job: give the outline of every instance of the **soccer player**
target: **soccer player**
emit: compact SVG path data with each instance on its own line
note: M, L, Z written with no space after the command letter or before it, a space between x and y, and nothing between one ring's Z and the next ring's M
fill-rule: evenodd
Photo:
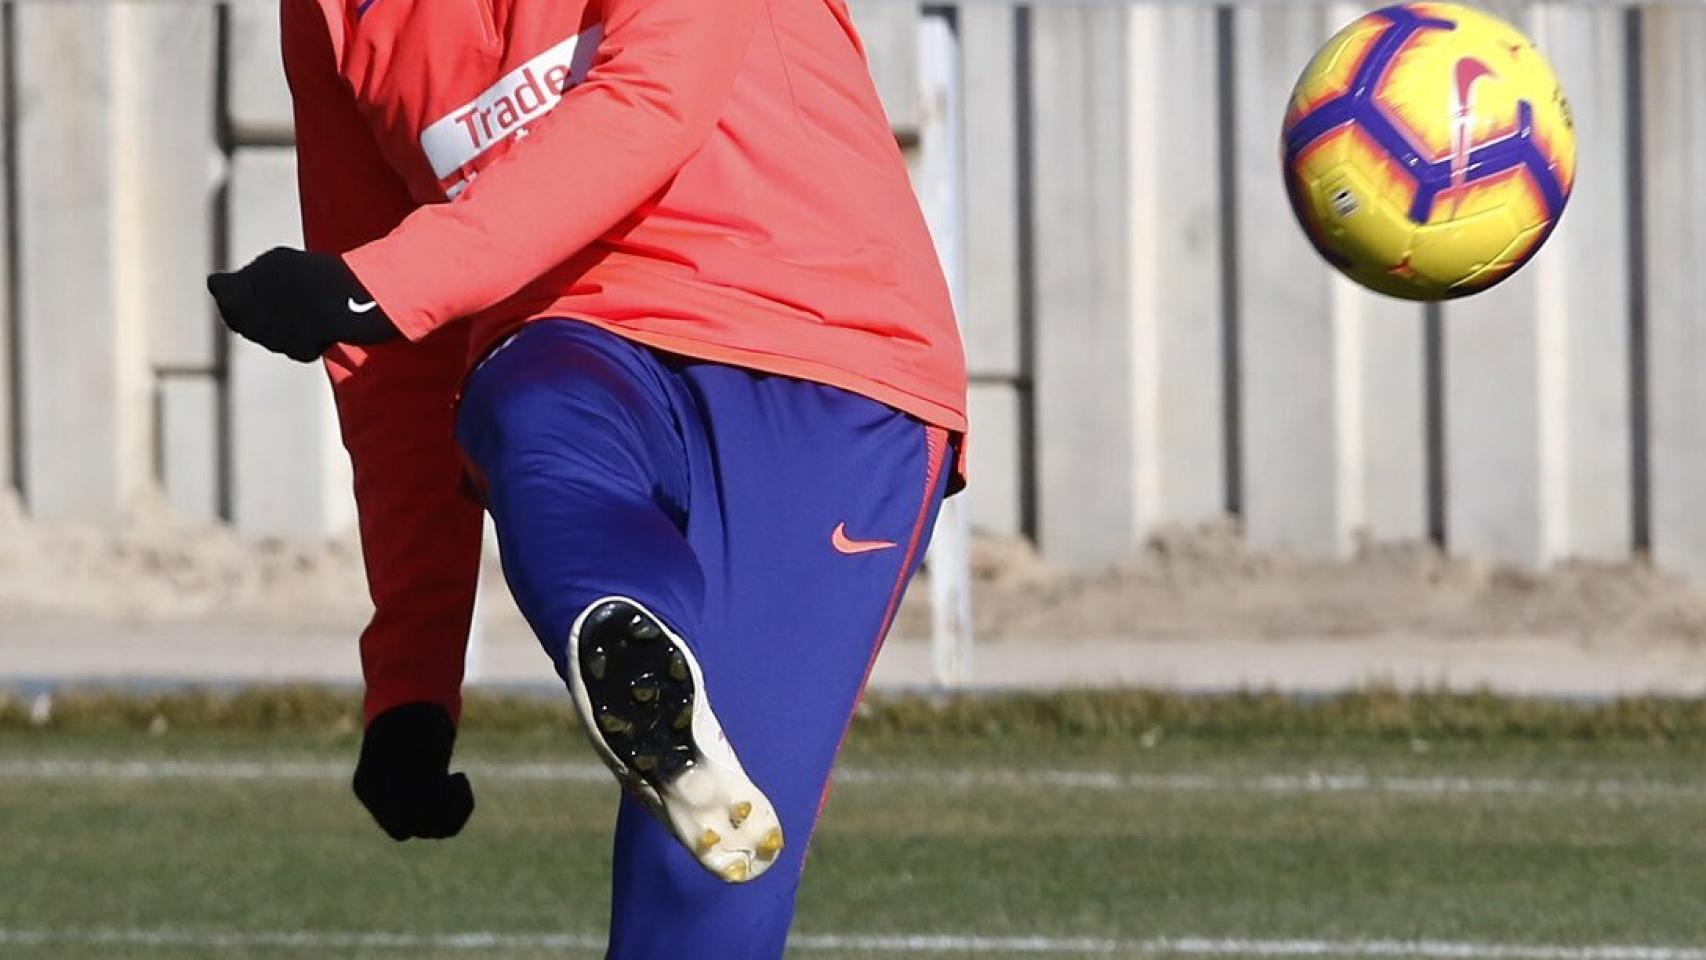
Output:
M843 0L282 0L284 61L293 94L306 251L280 248L208 283L227 325L253 342L302 362L325 358L351 460L374 617L361 638L367 722L354 790L394 839L456 835L474 806L467 777L449 772L480 546L481 506L493 516L510 590L566 683L596 750L628 790L616 828L611 957L780 957L806 850L843 732L944 496L959 485L966 389L962 351L937 261Z

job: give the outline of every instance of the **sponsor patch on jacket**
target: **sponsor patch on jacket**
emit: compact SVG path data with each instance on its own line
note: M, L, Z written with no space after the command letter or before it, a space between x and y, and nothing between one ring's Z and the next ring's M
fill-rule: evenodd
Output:
M421 134L421 146L447 197L454 198L476 174L476 161L495 147L525 133L527 126L554 109L568 89L585 79L603 32L596 24L541 53L504 76L478 96L430 124Z

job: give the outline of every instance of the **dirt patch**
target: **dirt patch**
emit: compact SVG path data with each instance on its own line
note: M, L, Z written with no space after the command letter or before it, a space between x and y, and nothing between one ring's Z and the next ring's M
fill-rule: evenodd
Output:
M1566 563L1543 575L1530 575L1447 557L1430 544L1367 547L1348 561L1320 561L1247 551L1231 525L1162 534L1132 560L1095 575L1070 574L1046 564L1022 541L979 538L974 549L974 617L980 638L1043 640L1321 639L1404 636L1449 638L1503 635L1550 637L1578 644L1706 644L1706 592L1638 561L1618 564ZM224 619L355 629L369 612L359 548L353 540L244 540L223 526L189 530L171 521L158 503L141 507L118 529L27 522L12 501L0 499L0 613L39 612L134 620ZM897 634L915 638L929 634L927 591L921 582L902 609ZM487 626L499 633L526 631L506 596L499 595L485 608ZM487 557L490 582L499 584L494 557Z
M369 607L359 546L351 539L295 540L239 538L229 527L187 528L170 520L162 505L147 503L135 507L118 528L71 524L40 524L23 519L14 499L0 498L0 610L83 614L111 619L190 619L228 617L276 619L305 625L344 624L364 618Z
M1641 561L1614 563L1567 562L1544 574L1529 574L1448 557L1432 544L1371 545L1345 561L1324 561L1248 551L1231 525L1169 532L1153 539L1140 556L1096 575L1072 575L1047 565L1024 541L980 539L973 548L974 618L979 637L1021 639L1339 638L1402 635L1446 638L1497 635L1547 636L1582 644L1706 643L1706 593ZM915 590L901 620L901 632L916 636L929 630L925 590Z

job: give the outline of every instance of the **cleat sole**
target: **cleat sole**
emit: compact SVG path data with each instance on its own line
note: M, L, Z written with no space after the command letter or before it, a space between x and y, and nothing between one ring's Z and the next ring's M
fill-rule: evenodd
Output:
M773 864L782 849L782 828L773 806L746 774L703 694L703 677L688 645L638 602L614 596L590 605L577 620L569 637L568 672L575 705L601 758L623 784L663 822L706 870L733 884L757 879Z

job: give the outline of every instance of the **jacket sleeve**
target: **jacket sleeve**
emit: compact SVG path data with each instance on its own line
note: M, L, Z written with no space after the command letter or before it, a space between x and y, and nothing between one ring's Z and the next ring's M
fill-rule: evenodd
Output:
M592 70L525 139L483 170L453 202L421 206L388 235L349 252L345 261L407 338L417 339L449 321L474 314L503 301L598 238L660 191L708 138L733 87L767 0L606 0L604 34Z
M370 348L337 347L327 355L345 445L352 458L361 540L374 614L360 641L366 689L364 710L368 719L393 706L415 701L437 702L458 716L465 652L478 574L482 523L480 507L462 492L462 463L453 439L453 399L466 359L466 341L448 332L423 344L395 341ZM340 254L390 231L414 207L402 182L386 162L336 69L326 22L315 0L283 0L281 7L283 55L293 97L303 230L308 249Z

